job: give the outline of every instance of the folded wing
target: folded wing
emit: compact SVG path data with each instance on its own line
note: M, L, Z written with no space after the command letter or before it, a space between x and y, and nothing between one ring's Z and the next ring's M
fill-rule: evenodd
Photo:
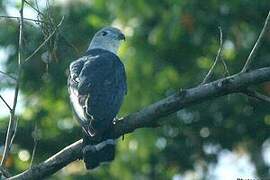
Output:
M88 51L87 55L73 62L70 66L70 74L68 82L71 103L78 120L84 130L88 135L93 136L97 133L102 134L108 128L111 126L112 122L119 110L123 100L123 98L127 91L126 78L124 67L119 58L114 54L109 51L98 49Z

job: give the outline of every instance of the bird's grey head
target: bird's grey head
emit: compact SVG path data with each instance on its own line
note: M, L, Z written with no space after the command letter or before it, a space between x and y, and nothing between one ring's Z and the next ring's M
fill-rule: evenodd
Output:
M98 48L104 49L112 52L116 55L121 42L121 40L125 40L125 36L124 35L119 29L112 27L107 27L103 28L96 33L90 43L88 50Z

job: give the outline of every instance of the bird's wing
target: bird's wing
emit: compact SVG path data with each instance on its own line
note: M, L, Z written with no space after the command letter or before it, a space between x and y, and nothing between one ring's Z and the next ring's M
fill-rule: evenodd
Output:
M83 128L88 122L88 120L86 116L85 117L84 103L85 105L86 96L84 95L80 95L78 92L78 88L80 81L79 76L82 69L86 61L92 58L92 56L85 56L71 63L69 67L69 72L70 72L68 80L68 88L70 96L70 99L76 118Z
M112 115L114 119L120 107L118 103L122 104L122 94L126 93L126 79L125 74L124 67L118 57L109 53L103 53L93 56L89 55L84 58L80 60L80 59L71 64L70 69L70 83L69 89L71 102L73 106L74 110L77 115L82 126L86 133L92 136L96 133L91 125L91 120L96 119L102 119L102 118L110 120L107 112L101 112L107 109L108 112L112 107ZM119 100L114 97L120 96ZM75 82L75 86L71 84ZM112 106L115 104L116 108Z
M91 126L89 126L91 119L90 115L89 118L86 113L86 106L88 97L90 94L90 92L86 93L79 93L79 87L81 87L83 83L87 82L85 80L84 82L80 76L80 75L82 71L85 66L88 66L89 62L93 62L98 57L89 55L81 58L71 63L69 68L70 72L68 83L69 88L70 100L74 110L76 118L79 122L84 130L87 134L92 136L93 135L89 133L87 129L91 128Z
M71 86L75 88L78 86L79 80L78 78L81 71L85 62L86 62L87 58L88 57L82 57L75 61L70 64L69 69L70 74L69 75L68 83L69 87Z

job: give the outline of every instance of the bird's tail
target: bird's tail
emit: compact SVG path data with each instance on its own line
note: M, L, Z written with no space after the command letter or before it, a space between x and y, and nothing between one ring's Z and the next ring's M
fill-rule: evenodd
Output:
M83 141L84 146L83 151L83 159L85 163L86 168L89 169L93 169L97 167L102 163L110 162L110 161L114 160L115 154L116 143L114 139L109 139L99 142L91 141L93 140L89 139L89 136L84 136Z

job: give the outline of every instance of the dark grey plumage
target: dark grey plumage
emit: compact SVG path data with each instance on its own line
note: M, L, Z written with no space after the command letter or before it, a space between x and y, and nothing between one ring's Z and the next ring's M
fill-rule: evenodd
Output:
M83 151L84 157L83 156L87 168L94 168L99 165L99 163L113 160L115 151L115 141L111 139L107 140L106 137L113 125L113 121L117 114L121 106L124 97L127 92L126 76L124 66L123 64L115 53L119 46L118 41L120 41L123 36L119 30L114 28L105 28L96 34L91 43L89 48L84 56L71 63L70 68L70 75L68 80L68 84L71 103L75 114L85 133L84 138L84 145L86 146ZM108 40L113 43L111 46L106 44L107 47L103 49L100 46ZM108 32L112 33L111 37L102 37L105 30ZM97 43L101 40L101 44Z
M76 112L76 108L74 108L75 112L80 119L82 126L86 132L91 136L95 135L96 131L100 134L101 133L110 126L113 120L118 112L123 101L123 97L127 92L126 78L124 66L118 57L114 54L108 51L101 49L91 49L93 50L88 50L85 56L72 63L70 67L70 73L69 88L70 94L75 93L79 100L79 102L84 111L84 117L80 117L79 112Z

